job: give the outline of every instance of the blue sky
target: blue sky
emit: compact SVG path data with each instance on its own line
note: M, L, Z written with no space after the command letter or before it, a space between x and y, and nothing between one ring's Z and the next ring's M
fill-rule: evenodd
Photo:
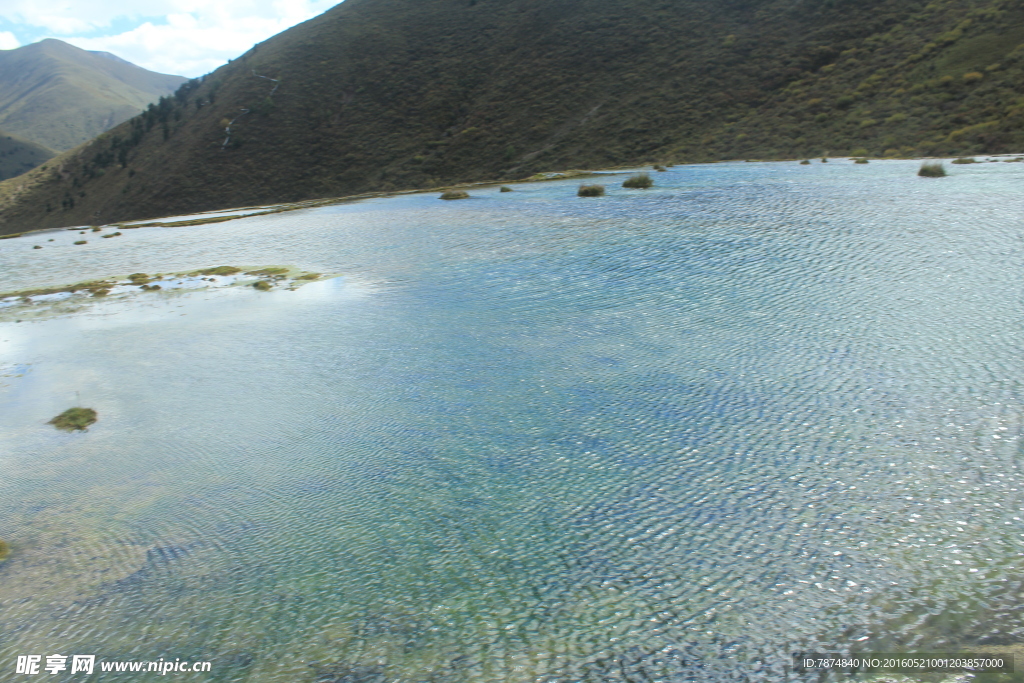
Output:
M153 71L193 77L205 74L243 53L256 43L325 11L340 0L0 0L0 49L12 49L46 38L57 38L85 49L106 51Z

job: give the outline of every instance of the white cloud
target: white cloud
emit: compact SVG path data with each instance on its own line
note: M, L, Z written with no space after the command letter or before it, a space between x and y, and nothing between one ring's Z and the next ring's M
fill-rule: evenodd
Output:
M205 74L244 52L254 45L296 24L318 15L336 4L338 0L164 0L148 0L144 4L134 0L57 0L43 3L38 0L4 0L4 19L42 28L55 37L84 49L107 51L150 70L193 77Z
M0 50L9 50L14 49L20 46L20 41L10 32L0 32Z

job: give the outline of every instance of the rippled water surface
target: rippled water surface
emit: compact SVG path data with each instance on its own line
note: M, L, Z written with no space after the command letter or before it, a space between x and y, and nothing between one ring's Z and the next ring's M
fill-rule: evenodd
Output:
M794 650L1020 649L1024 497L1021 471L1024 164L958 166L944 179L916 178L916 161L824 164L728 164L671 168L649 191L625 191L611 175L606 198L578 199L569 181L474 190L466 202L411 195L192 227L139 229L74 247L77 232L42 233L0 242L0 291L138 272L171 272L220 265L284 265L341 276L289 291L162 292L96 302L74 314L0 321L0 534L14 550L0 568L0 671L13 671L17 654L95 654L101 660L210 660L212 672L189 680L302 683L796 680L787 655ZM73 404L96 408L101 420L85 433L59 433L45 422ZM89 680L126 680L125 675L96 673Z

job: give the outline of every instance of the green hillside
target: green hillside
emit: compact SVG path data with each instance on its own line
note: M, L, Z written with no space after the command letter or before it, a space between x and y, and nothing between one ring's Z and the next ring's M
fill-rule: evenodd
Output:
M55 39L48 39L12 50L0 51L0 129L59 151L71 149L135 115L162 96L170 94L187 79L147 71L108 53L86 51Z
M493 179L522 178L542 170L604 167L648 162L839 155L913 155L1024 152L1024 4L1008 0L585 0L348 0L323 15L280 34L92 142L28 174L20 184L0 183L0 230L10 232L39 227L149 217L225 207Z
M38 166L57 154L52 150L40 145L0 131L0 180L8 179L26 172Z

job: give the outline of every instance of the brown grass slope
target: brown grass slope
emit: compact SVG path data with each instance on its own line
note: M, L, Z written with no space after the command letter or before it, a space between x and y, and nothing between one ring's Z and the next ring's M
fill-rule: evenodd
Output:
M823 153L979 153L1022 149L1024 11L1019 1L998 0L615 0L348 0L323 15L272 38L202 80L190 82L149 111L25 176L0 184L0 231L142 218L234 206L526 176L543 169L608 166L657 160L696 161L722 158L811 156Z
M0 131L0 181L26 172L54 157L57 152L43 146Z
M46 39L34 44L0 52L0 129L58 151L71 149L135 115L162 96L170 94L186 80L182 77L151 72L107 53L86 51L55 39Z

